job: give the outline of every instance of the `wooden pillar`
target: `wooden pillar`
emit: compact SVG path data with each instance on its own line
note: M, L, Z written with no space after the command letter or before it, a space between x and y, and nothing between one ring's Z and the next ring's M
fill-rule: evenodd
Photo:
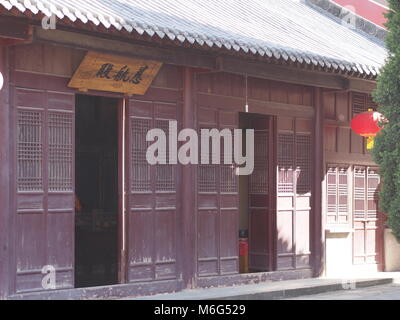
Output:
M314 166L315 170L314 179L313 213L312 226L313 234L312 239L312 243L314 272L314 276L321 276L323 268L324 246L324 237L322 225L323 223L323 207L322 203L323 199L322 195L324 176L324 149L323 142L324 140L323 136L324 132L324 118L322 94L322 88L314 88L314 101L315 115L314 122L315 126L314 137Z
M9 124L10 109L9 102L9 93L8 58L8 48L0 46L0 71L4 79L3 86L0 91L0 299L4 299L8 295L8 291L10 279L9 262L11 258L10 253L8 236L9 238L10 205L10 160L9 156L10 152L9 129L10 129Z
M182 222L182 263L184 284L185 288L191 288L195 286L196 260L195 244L196 236L196 221L195 217L196 213L195 202L195 167L192 165L182 166ZM182 114L182 128L196 128L195 117L194 90L194 74L193 69L186 67L184 68L183 91L183 96L184 100Z

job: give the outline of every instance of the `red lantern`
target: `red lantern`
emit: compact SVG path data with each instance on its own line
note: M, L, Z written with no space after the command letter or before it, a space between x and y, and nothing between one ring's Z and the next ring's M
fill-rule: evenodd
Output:
M368 138L367 149L372 149L374 144L374 138L382 129L379 122L384 122L384 118L382 114L371 109L369 111L359 114L354 117L351 122L351 127L354 132L361 136Z

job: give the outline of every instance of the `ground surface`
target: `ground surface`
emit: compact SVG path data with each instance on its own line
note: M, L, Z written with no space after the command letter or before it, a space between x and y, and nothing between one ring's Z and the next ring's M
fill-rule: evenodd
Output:
M352 290L327 292L327 293L312 295L303 296L289 299L287 300L400 300L400 284L390 284L384 285L370 287Z

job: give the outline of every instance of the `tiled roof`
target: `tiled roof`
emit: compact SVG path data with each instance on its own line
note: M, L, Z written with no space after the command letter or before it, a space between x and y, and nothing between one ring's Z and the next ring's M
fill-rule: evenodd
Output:
M275 59L285 62L314 66L336 72L353 74L369 78L375 78L385 61L387 53L383 43L360 33L321 13L310 7L302 0L125 0L0 0L0 4L10 11L14 7L23 12L30 11L34 14L55 15L60 19L68 19L74 22L78 20L96 25L102 24L106 29L113 28L174 40L184 43L197 44L201 46L222 48Z

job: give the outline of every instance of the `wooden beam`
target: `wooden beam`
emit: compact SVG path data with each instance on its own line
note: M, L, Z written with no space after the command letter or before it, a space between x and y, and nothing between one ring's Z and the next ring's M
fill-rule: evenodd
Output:
M348 87L350 91L353 91L365 93L371 93L375 90L377 86L377 82L375 81L361 79L351 78L353 79L349 79L349 82Z
M45 30L39 27L35 26L33 32L33 37L34 41L44 43L58 44L64 46L87 50L94 50L100 52L115 54L130 57L134 57L143 59L154 60L170 64L206 69L216 69L215 57L208 54L195 53L192 51L186 51L172 48L168 48L151 45L145 45L128 41L114 40L80 33L61 30Z
M293 67L281 66L258 62L254 62L238 59L236 58L224 57L218 60L218 67L221 71L239 74L246 74L250 76L272 80L304 85L328 88L333 89L348 89L348 80L343 77L326 73L308 71Z
M329 151L325 151L325 153L326 163L347 164L361 165L370 166L376 166L376 164L373 160L371 155L369 154L346 153Z
M31 32L30 25L26 22L22 22L9 19L3 19L0 19L0 37L17 40L26 40L30 39Z
M249 99L249 108L250 112L255 113L262 114L279 116L283 116L307 118L313 118L315 113L314 108L315 107L309 106L281 103L270 101L264 101Z
M44 43L58 44L63 46L86 50L95 50L95 51L158 61L170 64L195 68L199 71L203 72L210 70L245 75L272 80L338 90L366 92L370 93L375 89L376 85L375 81L352 78L324 72L311 71L305 70L295 67L275 65L258 61L254 61L226 56L222 57L218 57L209 53L194 52L193 50L178 48L169 48L148 44L118 40L76 32L56 29L57 30L45 30L38 26L33 26L33 41Z

